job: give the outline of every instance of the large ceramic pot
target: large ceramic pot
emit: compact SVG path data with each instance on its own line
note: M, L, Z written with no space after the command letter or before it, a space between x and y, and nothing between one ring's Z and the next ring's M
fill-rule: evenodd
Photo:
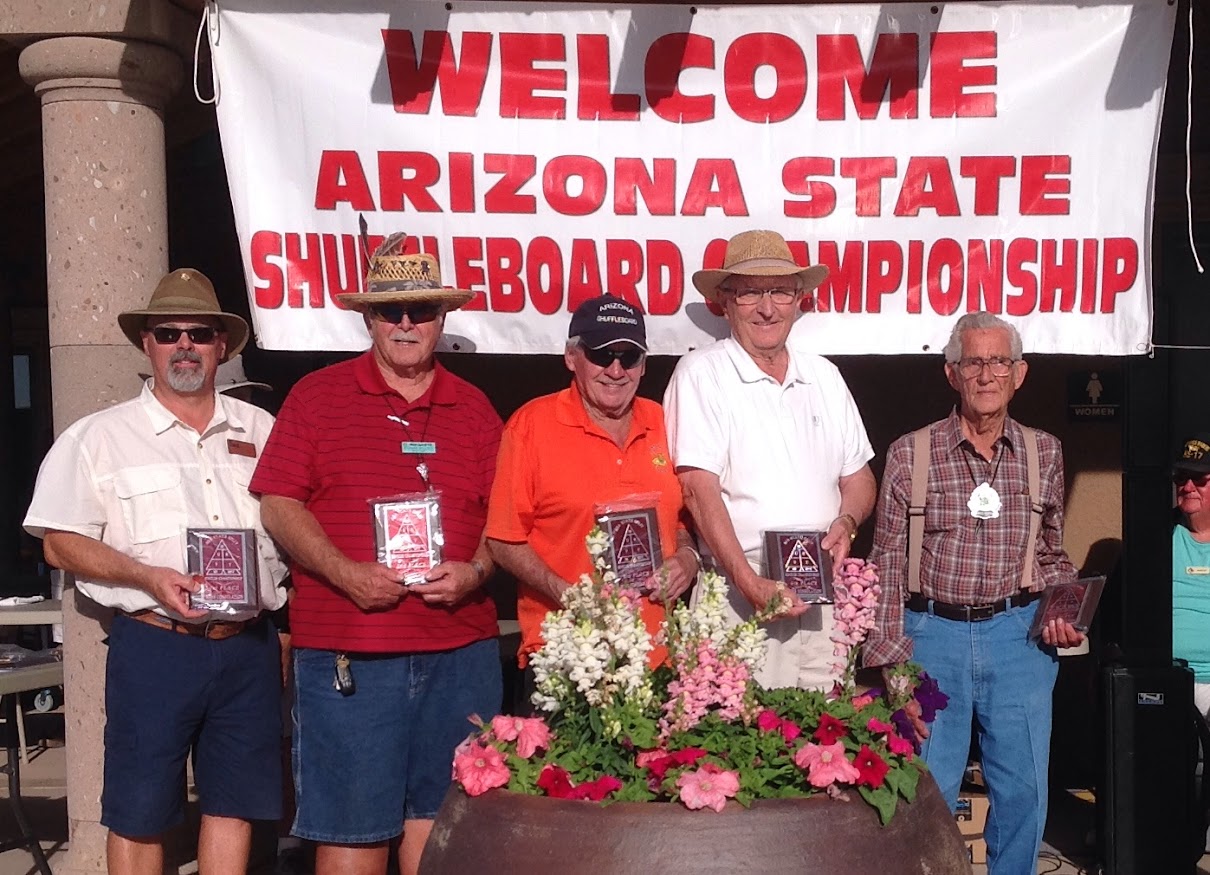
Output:
M875 811L855 794L848 804L819 796L805 799L757 801L749 810L730 802L722 813L689 810L679 803L616 803L603 808L593 803L514 794L498 790L473 798L452 787L439 812L420 865L422 875L570 873L598 875L737 873L826 873L830 875L970 875L970 866L960 833L931 777L922 776L916 802L902 803L888 827L881 826Z

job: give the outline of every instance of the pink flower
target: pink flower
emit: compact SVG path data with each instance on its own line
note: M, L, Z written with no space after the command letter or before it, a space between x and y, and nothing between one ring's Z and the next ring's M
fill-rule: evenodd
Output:
M660 747L656 749L640 751L636 756L636 765L640 768L646 768L654 761L667 756L668 752Z
M914 752L914 745L896 733L892 732L887 734L886 739L891 752L898 755L906 755L910 759Z
M867 693L866 694L862 694L854 698L851 703L855 710L859 711L873 702L875 697Z
M539 748L546 749L549 745L551 733L544 720L540 718L523 718L500 715L491 720L491 729L496 738L501 741L517 741L517 754L523 759L529 759Z
M680 798L687 808L694 810L708 807L717 812L722 812L727 797L734 797L739 788L739 780L737 772L723 769L713 763L706 763L693 772L687 771L677 779L677 785L680 791Z
M454 759L454 778L470 796L480 795L488 790L508 784L511 774L500 751L493 746L475 742Z
M794 758L796 765L808 772L808 779L812 786L823 788L833 783L853 783L862 775L846 758L843 743L838 742L828 745L807 744L796 753Z
M890 733L895 730L893 725L882 721L872 717L867 724L867 729L872 732L884 734Z
M776 712L770 709L764 709L758 714L756 722L758 728L764 732L771 732L780 728L782 720Z
M793 742L801 734L802 730L799 725L789 720L782 720L779 728L783 737L787 743Z

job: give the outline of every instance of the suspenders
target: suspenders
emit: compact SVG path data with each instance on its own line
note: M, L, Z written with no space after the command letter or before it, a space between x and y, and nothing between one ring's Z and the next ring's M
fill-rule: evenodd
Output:
M920 577L931 442L931 426L927 426L913 432L913 457L910 505L908 511L908 593L921 593ZM1027 590L1031 586L1034 562L1044 508L1040 501L1040 469L1036 429L1020 426L1024 437L1029 495L1031 503L1031 515L1020 588Z

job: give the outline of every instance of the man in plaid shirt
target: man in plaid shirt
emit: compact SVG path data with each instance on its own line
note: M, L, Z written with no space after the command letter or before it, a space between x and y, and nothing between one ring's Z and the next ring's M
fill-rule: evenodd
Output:
M923 743L922 754L953 811L969 754L972 721L978 730L991 811L985 833L990 875L1033 875L1045 824L1053 686L1057 672L1056 646L1076 646L1084 637L1067 622L1052 620L1042 629L1041 642L1028 637L1043 589L1076 576L1062 545L1064 478L1061 445L1055 436L1036 430L1039 494L1031 499L1027 458L1030 433L1008 415L1009 402L1026 377L1020 335L1009 323L983 312L965 315L958 322L945 349L945 374L961 400L949 417L929 425L927 483L919 564L919 592L909 592L909 519L916 440L910 433L891 444L879 497L872 559L879 564L883 594L875 627L864 648L864 663L885 667L914 657L950 697ZM1041 506L1036 538L1030 545L1034 500Z

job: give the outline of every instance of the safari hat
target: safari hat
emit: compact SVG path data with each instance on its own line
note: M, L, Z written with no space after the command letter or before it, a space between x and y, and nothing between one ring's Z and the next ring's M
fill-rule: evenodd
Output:
M227 347L224 361L228 361L238 354L246 344L249 334L248 324L242 317L221 310L212 282L200 271L190 268L179 268L165 275L157 285L146 308L121 313L118 317L119 326L130 342L141 350L143 346L141 335L149 317L175 317L212 316L220 319L227 334Z
M471 291L444 287L441 281L440 268L435 257L426 253L403 254L399 252L406 238L406 234L398 233L387 238L373 253L365 280L365 292L338 294L337 299L346 307L361 312L380 304L440 303L446 311L457 309L472 299L475 293Z
M783 237L775 231L751 230L736 235L727 242L722 269L709 269L696 271L692 277L693 284L706 299L715 303L721 303L721 295L718 288L730 275L757 276L801 276L803 291L810 291L819 286L828 275L828 268L822 264L804 268L796 263Z

